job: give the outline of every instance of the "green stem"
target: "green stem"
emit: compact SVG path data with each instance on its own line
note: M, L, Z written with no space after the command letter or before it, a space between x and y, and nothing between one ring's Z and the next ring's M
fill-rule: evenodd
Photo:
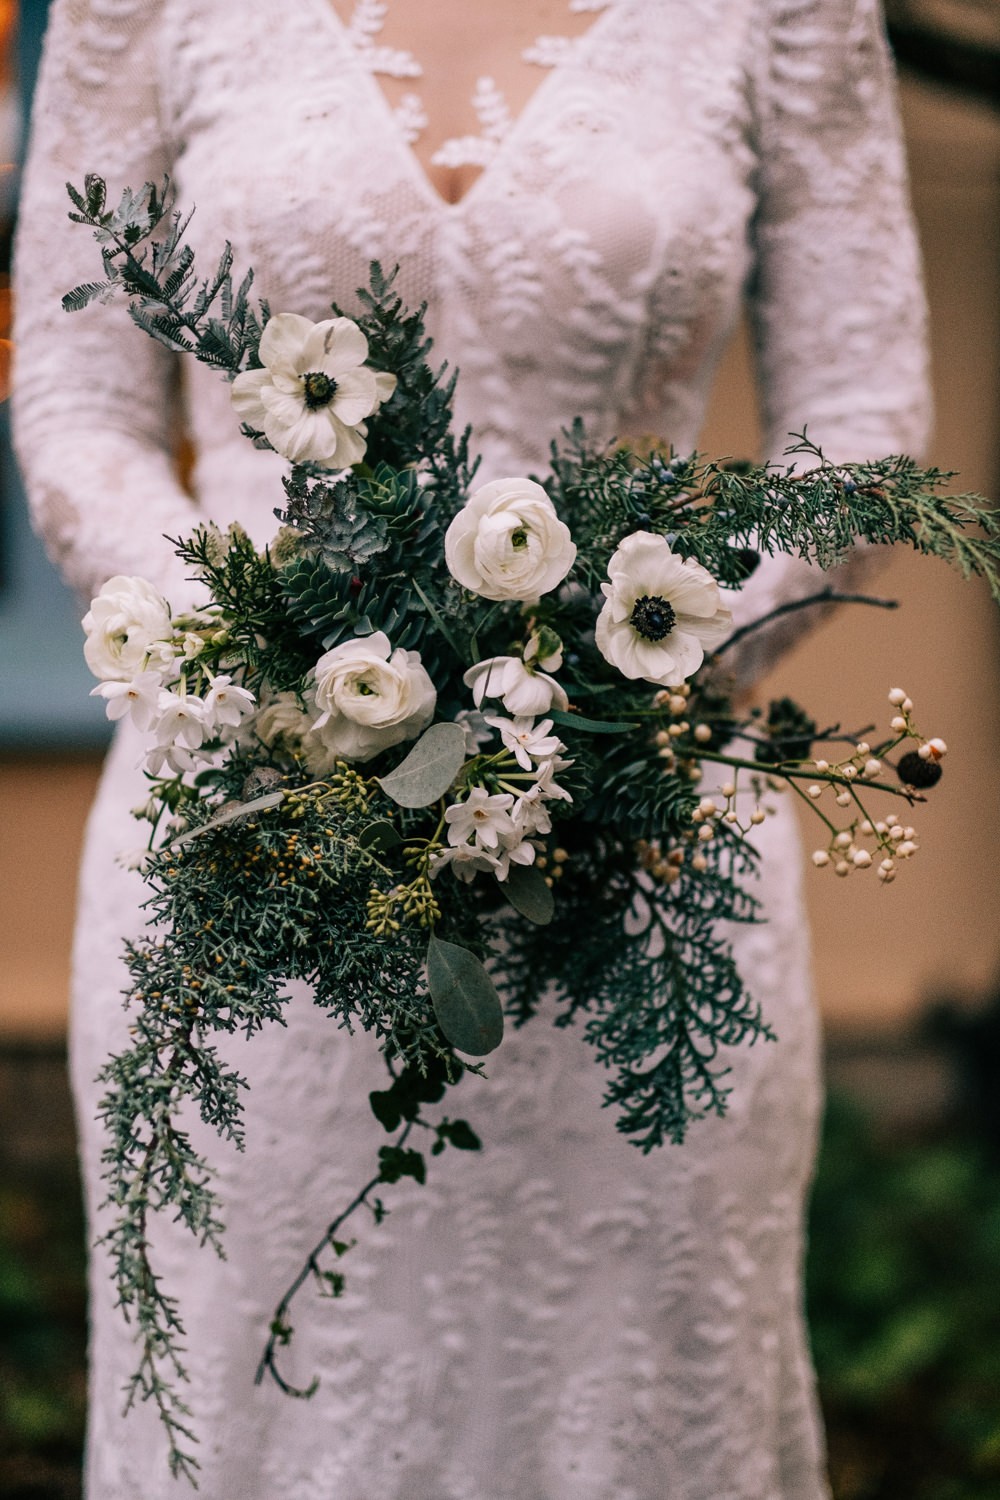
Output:
M688 746L677 740L672 747L677 758L702 760L750 770L761 776L777 777L790 781L794 778L814 782L826 782L832 785L851 787L856 779L836 775L830 772L819 772L814 769L795 769L781 764L773 765L705 750L699 745ZM862 783L866 788L882 791L901 798L911 804L926 801L925 797L912 789L867 779Z

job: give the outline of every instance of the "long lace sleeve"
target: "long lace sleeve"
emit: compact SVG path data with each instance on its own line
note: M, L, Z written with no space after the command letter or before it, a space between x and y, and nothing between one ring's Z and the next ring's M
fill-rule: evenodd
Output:
M779 459L793 432L807 431L833 460L855 460L902 452L918 455L926 443L929 415L924 302L892 70L877 0L769 0L757 91L758 211L754 222L755 268L750 297L767 453ZM815 591L823 580L799 559L779 559L763 565L736 603L737 620L747 620ZM740 676L748 681L815 619L815 610L789 615L782 624L749 639L740 664ZM870 561L860 554L834 580L842 587L854 586Z
M171 162L170 146L158 108L156 39L159 7L155 0L55 0L36 94L29 153L24 175L16 250L16 370L13 409L15 441L36 526L67 581L86 599L113 573L142 574L158 585L176 608L192 596L192 588L164 536L189 533L197 512L176 478L171 457L171 356L131 325L124 307L95 305L69 315L60 308L62 295L76 284L100 279L99 251L87 229L68 220L67 180L79 186L88 170L106 177L111 192L160 178Z

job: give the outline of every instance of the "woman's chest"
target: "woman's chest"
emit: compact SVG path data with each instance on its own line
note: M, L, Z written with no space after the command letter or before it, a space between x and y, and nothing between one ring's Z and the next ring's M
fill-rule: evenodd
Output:
M615 0L595 15L577 43L551 53L521 111L507 122L470 190L454 205L441 199L364 55L325 0L247 0L236 28L202 0L175 0L164 63L164 96L176 152L174 172L182 203L198 205L191 235L206 271L226 240L233 242L238 266L254 265L258 289L275 307L321 318L334 297L349 309L373 259L399 268L398 290L407 303L428 302L428 324L440 351L460 367L473 421L487 408L506 431L530 417L551 430L566 415L619 408L645 380L662 378L664 358L696 368L718 329L731 321L748 266L747 227L753 209L747 14L735 0Z

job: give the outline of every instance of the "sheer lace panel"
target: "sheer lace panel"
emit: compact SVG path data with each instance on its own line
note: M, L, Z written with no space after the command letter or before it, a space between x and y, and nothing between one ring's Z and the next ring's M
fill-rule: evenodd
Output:
M498 147L531 103L541 84L536 70L568 65L590 33L596 13L606 10L613 0L546 0L507 7L501 25L490 8L451 4L429 6L405 0L357 0L348 16L348 0L339 0L333 8L356 55L372 75L390 107L400 134L434 188L447 203L458 203L495 155ZM559 28L551 34L537 34L538 23ZM423 80L422 93L408 86L411 79ZM453 83L465 74L468 86Z

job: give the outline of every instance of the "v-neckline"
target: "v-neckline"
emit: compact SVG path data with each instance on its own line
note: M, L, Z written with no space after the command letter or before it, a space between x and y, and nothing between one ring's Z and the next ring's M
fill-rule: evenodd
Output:
M454 200L447 199L436 186L424 165L403 133L393 107L373 72L363 65L363 59L351 36L349 27L330 0L313 0L314 5L326 14L326 23L354 61L357 71L363 75L387 129L407 165L411 179L429 205L442 213L456 215L470 205L497 164L540 107L540 101L566 64L561 56L543 67L544 74L497 144L496 150L466 191ZM608 0L588 28L569 39L574 44L570 51L589 51L598 33L622 0Z

